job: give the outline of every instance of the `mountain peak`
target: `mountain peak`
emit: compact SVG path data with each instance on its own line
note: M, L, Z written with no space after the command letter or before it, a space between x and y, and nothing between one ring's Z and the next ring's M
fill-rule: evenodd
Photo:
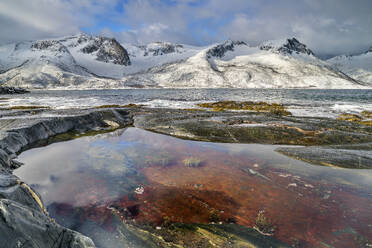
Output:
M126 66L131 64L130 59L128 53L125 48L121 46L119 42L115 39L101 36L96 37L83 35L78 37L77 43L84 44L80 51L87 54L96 54L96 60L104 62L109 63L117 64Z
M36 40L38 41L34 41L31 45L31 49L36 50L46 50L58 52L62 52L69 53L68 49L59 41L55 40Z
M215 46L207 51L207 58L215 57L220 58L221 58L229 51L234 51L235 47L237 46L248 45L244 42L242 41L238 41L228 40L223 43Z
M292 53L301 54L299 53L310 55L314 55L314 53L304 44L300 42L295 38L290 38L283 40L267 41L260 45L260 49L263 50L273 51L277 51L283 54L294 54Z
M174 53L182 53L183 51L184 46L179 44L176 44L168 42L156 41L157 42L150 43L146 45L140 46L141 49L144 50L144 56L153 55L151 56L156 56Z

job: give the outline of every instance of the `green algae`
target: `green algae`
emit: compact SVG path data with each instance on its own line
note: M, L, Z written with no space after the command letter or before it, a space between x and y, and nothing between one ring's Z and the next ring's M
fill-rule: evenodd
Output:
M268 219L264 214L265 211L261 210L258 214L255 221L255 225L254 228L258 230L260 232L265 235L269 235L270 236L274 234L276 228L274 226Z
M202 161L201 160L201 159L194 157L190 157L185 159L184 158L183 162L186 166L191 167L197 167L201 166Z
M365 111L361 112L361 115L351 114L346 113L339 115L340 116L336 119L342 121L346 121L356 123L362 125L368 126L372 126L372 120L365 120L365 118L372 118L372 112L368 111Z
M46 106L35 106L29 105L31 106L12 106L4 108L1 108L1 110L27 110L44 109L50 109L50 107Z
M214 111L237 110L242 110L258 112L266 112L271 113L276 115L285 116L291 115L291 113L281 104L274 103L270 104L265 102L252 102L248 101L244 102L228 101L218 101L220 102L207 103L203 103L197 104L197 106L205 108L211 109Z
M118 104L110 105L102 105L94 107L94 108L98 109L113 108L141 108L145 105L135 104L129 103L131 104L121 105L116 105Z
M372 111L362 111L360 114L365 118L372 118Z
M173 223L166 226L163 225L159 227L151 225L140 225L133 223L125 223L124 225L132 237L136 237L132 242L137 245L143 244L145 242L147 246L145 247L176 247L180 248L219 247L273 247L290 247L290 246L277 240L274 238L262 234L253 228L249 228L234 224L195 224Z

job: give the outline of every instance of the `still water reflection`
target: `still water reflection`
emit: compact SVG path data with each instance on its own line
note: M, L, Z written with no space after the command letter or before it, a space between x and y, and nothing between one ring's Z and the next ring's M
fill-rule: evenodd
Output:
M265 215L275 226L274 237L289 244L294 243L303 247L366 247L372 239L372 171L343 169L316 166L286 157L274 151L277 146L249 144L223 144L187 141L134 128L130 128L107 134L87 137L33 149L22 153L18 159L26 164L14 173L39 192L50 214L59 223L90 236L99 247L118 247L122 244L116 232L118 223L113 220L113 208L123 223L129 219L140 225L150 224L160 226L165 221L188 223L233 222L243 226L253 227L259 211L264 211Z

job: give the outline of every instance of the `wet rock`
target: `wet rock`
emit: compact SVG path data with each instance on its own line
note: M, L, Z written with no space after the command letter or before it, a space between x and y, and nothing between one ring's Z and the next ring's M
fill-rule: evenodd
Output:
M7 119L0 119L0 231L7 235L0 237L0 244L10 244L10 248L17 245L31 247L89 247L94 245L90 240L74 232L55 224L44 211L41 199L37 201L38 195L32 189L10 174L12 169L17 166L15 160L17 153L25 149L39 144L40 140L48 140L52 137L68 133L75 134L65 136L70 139L83 132L96 131L108 131L131 124L134 115L134 126L166 134L196 140L242 143L282 144L305 145L309 147L298 147L287 150L288 154L296 152L297 157L311 158L313 163L328 163L334 165L346 161L350 162L351 166L371 164L370 151L372 141L372 128L351 122L345 122L323 118L305 118L290 116L282 116L270 113L251 113L177 110L163 109L129 108L120 109L110 108L104 109L69 111L63 111L64 116L47 118L41 117L31 117L8 119L13 115L23 115L33 110L24 110L14 113L9 113ZM222 236L232 234L237 235L247 244L262 247L284 247L286 246L254 230L231 224L223 225L191 225L190 228L201 228L208 236L211 242L216 242ZM144 247L157 244L171 245L170 241L183 238L176 233L169 233L165 227L159 230L155 228L145 231L137 226L127 226L125 230L119 230L118 235L128 247L131 243L126 238L127 232L136 237ZM196 247L207 240L196 231L188 236L183 237L188 247ZM260 126L236 126L240 123L250 123L263 124ZM245 172L255 176L260 176L256 170L249 169ZM125 210L131 215L136 215L136 207ZM59 111L45 109L48 114L61 114ZM230 243L220 243L221 247ZM344 156L339 158L339 152Z
M368 126L372 126L372 112L370 111L364 111L359 114L361 115L345 113L338 116L337 120L344 121L352 122Z
M81 247L95 247L91 239L71 230L64 228L57 224L44 213L14 201L7 199L0 199L0 231L1 235L0 240L0 247L6 248L11 247L28 247L32 248L53 247L63 247L67 248L74 247L74 248Z
M276 151L288 156L291 157L308 162L319 165L335 167L349 168L354 169L372 169L372 150L360 150L342 149L338 149L326 147L306 147L304 148L280 148L276 149Z
M325 118L306 118L287 116L282 116L271 113L230 112L226 111L217 112L199 111L171 110L159 110L148 112L144 110L140 113L136 114L135 123L137 127L187 139L206 141L229 143L249 143L272 144L301 145L324 145L353 144L372 142L372 128L348 122L344 123L339 121ZM238 126L237 123L254 123L259 125Z
M0 94L23 94L28 93L30 92L22 88L12 87L0 86Z
M32 208L38 211L43 211L43 205L40 205L40 202L37 202L33 194L37 194L30 191L30 188L21 182L16 176L9 174L0 174L0 199L6 199L14 201L19 203L30 208Z
M236 110L242 110L258 112L267 112L279 115L287 116L292 114L283 106L283 105L275 103L271 104L264 102L252 102L244 101L246 102L226 101L222 101L218 102L208 103L203 103L197 104L197 106L211 109L214 111Z
M0 234L0 248L7 247L94 247L93 242L87 237L56 224L54 220L50 218L39 195L28 185L22 182L15 176L11 174L12 170L21 164L14 160L17 153L29 147L37 146L39 142L63 133L70 132L78 133L85 132L92 130L113 130L131 124L131 118L128 111L122 110L108 109L110 110L86 110L82 112L74 113L74 111L70 111L71 116L43 118L39 117L31 119L24 118L22 119L16 118L12 120L0 120Z
M135 116L135 125L141 128L186 139L230 143L249 143L295 145L303 145L308 147L302 148L281 148L276 151L288 156L316 164L349 168L371 168L372 162L372 150L371 146L372 138L372 127L353 122L336 120L325 118L317 118L282 116L270 113L260 113L217 111L158 110L150 112L143 111ZM238 125L245 123L255 123L251 125Z

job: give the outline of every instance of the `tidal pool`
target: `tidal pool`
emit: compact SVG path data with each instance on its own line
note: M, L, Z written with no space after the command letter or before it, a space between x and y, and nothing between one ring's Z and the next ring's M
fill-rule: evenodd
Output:
M20 154L19 160L26 164L13 172L23 181L31 185L41 196L51 217L55 218L58 223L91 237L98 247L148 247L147 241L140 241L143 233L153 233L159 236L171 225L168 223L232 225L244 228L257 226L257 216L261 212L273 229L273 238L294 247L372 247L372 170L358 170L324 167L313 165L286 157L274 151L279 146L249 144L224 144L189 141L133 128L128 128L111 133L81 138L65 142L55 143L45 147L31 149ZM178 236L179 240L162 237L160 242L187 247L209 247L212 243L194 243L188 235ZM241 245L230 242L231 247L247 247ZM201 235L206 235L199 229L194 229ZM174 247L159 244L160 247ZM214 242L220 244L222 238Z

